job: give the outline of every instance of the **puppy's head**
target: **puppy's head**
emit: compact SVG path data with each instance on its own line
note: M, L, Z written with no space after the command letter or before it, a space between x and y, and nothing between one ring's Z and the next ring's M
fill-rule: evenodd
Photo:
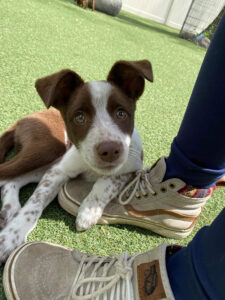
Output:
M134 127L134 114L137 100L142 94L144 90L145 78L153 83L153 77L152 68L150 62L146 60L140 61L119 61L115 63L109 73L106 81L93 81L85 83L79 75L70 70L64 70L36 81L36 89L48 109L51 105L60 110L66 125L68 135L71 141L76 147L87 164L98 173L107 175L116 173L117 170L122 167L128 157L129 147Z

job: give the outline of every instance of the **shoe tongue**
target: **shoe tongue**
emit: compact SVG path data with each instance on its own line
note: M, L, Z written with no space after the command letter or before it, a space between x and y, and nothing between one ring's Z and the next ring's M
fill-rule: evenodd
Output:
M134 294L134 299L139 300L162 299L174 299L173 292L172 292L168 278L166 267L166 252L167 244L162 244L162 245L147 252L139 255L135 259L133 265L133 285L135 296Z
M151 167L149 175L150 181L152 183L160 183L162 182L166 172L166 164L165 159L166 158L162 157Z

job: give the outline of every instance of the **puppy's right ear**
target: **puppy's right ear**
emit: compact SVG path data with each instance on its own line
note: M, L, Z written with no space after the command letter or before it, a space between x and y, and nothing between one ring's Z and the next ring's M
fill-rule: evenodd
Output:
M48 109L51 105L52 106L58 109L69 100L70 97L74 90L80 86L84 83L83 79L77 74L71 70L67 69L43 78L37 80L35 83L36 90Z

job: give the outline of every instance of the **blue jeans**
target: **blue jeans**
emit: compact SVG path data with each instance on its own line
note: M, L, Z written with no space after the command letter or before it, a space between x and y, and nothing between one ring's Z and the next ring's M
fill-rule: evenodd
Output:
M204 60L179 131L171 146L171 152L167 160L167 172L164 179L177 177L183 180L188 184L198 187L209 187L215 184L216 181L225 174L225 17L224 15L208 50ZM225 225L225 208L210 226L204 227L199 231L188 246L180 250L167 260L167 267L170 283L176 299L186 300L199 299L197 300L208 299L216 300L218 299L225 300L225 239L224 235Z
M224 237L225 221L225 209L223 209L216 219L213 222L210 226L203 227L195 236L188 246L183 248L170 257L167 261L167 268L169 279L175 298L179 300L203 300L207 299L214 300L225 300L225 241Z
M171 152L167 160L167 171L165 179L178 177L189 184L199 187L210 187L221 177L225 174L225 15L221 21L205 57L194 88L179 131L171 146Z

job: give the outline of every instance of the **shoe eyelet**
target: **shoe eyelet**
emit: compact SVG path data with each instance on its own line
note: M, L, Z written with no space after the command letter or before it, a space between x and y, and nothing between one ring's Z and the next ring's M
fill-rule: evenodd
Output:
M153 196L157 196L157 192L156 191L153 195Z
M147 192L145 195L142 196L146 198L149 196Z
M164 187L163 187L159 190L164 193L168 190Z
M137 200L141 199L141 196L136 196L136 199L139 199Z
M175 188L175 184L174 183L170 183L169 186L172 190L173 189Z

